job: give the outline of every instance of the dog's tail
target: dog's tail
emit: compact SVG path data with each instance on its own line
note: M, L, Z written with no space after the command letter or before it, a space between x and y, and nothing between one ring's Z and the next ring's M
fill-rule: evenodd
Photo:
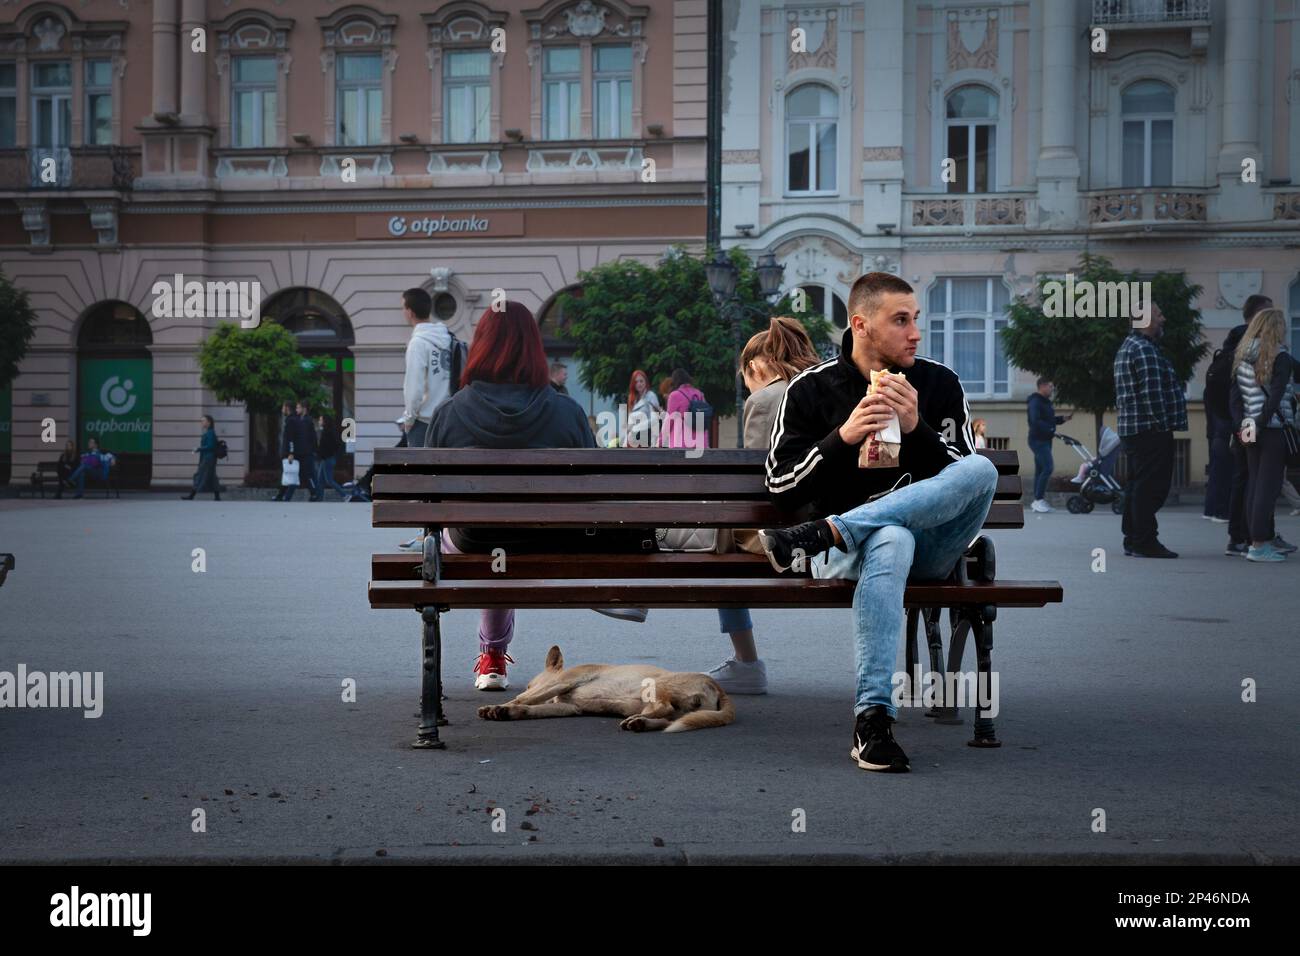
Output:
M718 687L718 710L697 710L683 716L664 728L663 733L679 732L725 726L733 722L735 717L734 705L725 691Z

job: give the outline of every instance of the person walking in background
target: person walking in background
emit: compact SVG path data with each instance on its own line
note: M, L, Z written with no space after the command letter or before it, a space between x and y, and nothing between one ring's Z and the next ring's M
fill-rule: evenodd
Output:
M419 288L410 288L402 294L403 313L412 330L405 353L405 370L403 384L404 410L399 422L406 433L408 447L424 447L425 432L434 412L451 395L452 335L445 322L431 320L432 301L428 292Z
M1166 319L1161 309L1152 302L1150 319L1145 328L1132 328L1118 350L1113 365L1118 415L1118 431L1126 454L1128 482L1122 526L1125 555L1152 558L1175 558L1179 556L1159 541L1156 514L1166 501L1172 482L1174 458L1174 432L1188 429L1185 393L1170 362L1157 345Z
M740 371L750 395L744 406L744 444L747 449L765 449L770 447L772 429L789 382L803 370L822 362L802 324L790 317L773 317L767 329L752 336L741 351ZM706 672L729 694L765 694L767 690L766 665L757 654L750 611L744 608L718 608L720 630L729 634L735 655ZM738 530L735 534L737 546L758 555L764 553L755 531Z
M427 446L438 448L593 448L597 445L585 413L573 399L559 394L549 385L547 364L540 331L531 312L523 304L507 300L504 311L486 310L482 315L467 357L463 388L434 412L428 430ZM514 609L488 609L481 611L479 627L480 654L474 666L476 691L508 689L507 664L513 662L506 652L514 635ZM442 553L489 553L494 547L527 548L530 544L562 552L565 533L554 529L537 534L507 530L450 528L442 530ZM582 528L571 533L582 537Z
M707 423L697 423L690 409L693 402L707 403L704 394L692 384L690 372L678 367L672 374L673 391L669 395L667 412L661 432L660 444L665 448L705 449L708 445Z
M972 423L972 430L974 438L974 448L981 449L987 448L986 430L987 426L986 420L977 417Z
M1207 377L1206 407L1223 418L1223 427L1228 430L1228 450L1232 457L1228 511L1229 542L1224 553L1228 556L1245 556L1249 547L1245 505L1249 476L1249 468L1245 446L1239 441L1231 440L1240 426L1240 421L1233 422L1230 406L1230 395L1235 386L1234 374L1236 350L1246 332L1248 325L1260 311L1273 307L1273 301L1267 296L1257 294L1247 297L1242 310L1243 322L1229 331L1218 354L1223 372L1219 382L1212 387ZM1270 537L1274 536L1274 530L1270 524Z
M299 486L290 485L284 487L276 500L290 501L298 487L305 484L309 492L309 500L316 499L315 470L316 446L317 442L315 430L306 400L298 400L296 407L296 412L288 421L285 432L285 445L282 450L282 457L291 461L297 461L299 465Z
M202 430L200 444L194 451L200 456L198 468L193 478L191 493L181 496L184 500L192 500L198 492L211 491L214 495L214 500L220 501L220 488L216 473L218 442L213 418L206 414L199 418Z
M1245 515L1250 544L1245 557L1254 562L1279 562L1297 549L1274 534L1272 518L1285 475L1286 447L1283 432L1285 426L1294 427L1296 421L1293 360L1286 346L1287 325L1284 313L1275 307L1260 310L1251 321L1234 354L1234 387L1229 395L1232 419L1237 425L1236 438L1244 446L1248 464L1248 484L1245 499Z
M1053 510L1044 498L1054 467L1052 444L1056 431L1056 426L1065 423L1071 416L1057 416L1051 400L1054 386L1049 378L1038 378L1036 391L1027 398L1028 442L1034 456L1035 468L1032 508L1035 512L1046 513Z
M57 471L57 485L55 499L62 499L64 487L73 487L71 476L79 465L75 444L70 438L65 444L65 448L56 463Z
M558 361L551 364L550 369L550 383L552 388L561 395L569 396L566 385L567 379L567 366Z
M321 415L318 420L320 429L317 456L318 460L316 480L317 494L314 500L323 501L327 485L337 491L346 502L352 494L337 482L334 476L334 471L337 457L342 451L343 447L338 426L330 415Z
M662 408L658 396L648 386L648 377L643 370L637 369L630 375L627 405L628 413L628 427L627 443L629 447L650 447L654 420L660 416Z

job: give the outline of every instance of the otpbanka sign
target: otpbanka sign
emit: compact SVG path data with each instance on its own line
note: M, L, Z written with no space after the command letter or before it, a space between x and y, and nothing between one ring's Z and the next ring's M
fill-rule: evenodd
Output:
M507 236L522 236L524 232L523 212L493 212L485 213L455 211L424 214L394 214L383 216L357 216L357 239L400 239L487 238Z

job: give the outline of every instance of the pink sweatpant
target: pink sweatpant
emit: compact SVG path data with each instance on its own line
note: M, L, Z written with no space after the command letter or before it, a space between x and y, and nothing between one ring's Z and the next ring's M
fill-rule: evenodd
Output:
M503 653L507 650L513 636L514 617L515 613L514 609L483 609L480 614L479 635L481 650L491 650ZM442 530L441 536L442 552L446 554L457 554L461 553L452 542L446 529Z

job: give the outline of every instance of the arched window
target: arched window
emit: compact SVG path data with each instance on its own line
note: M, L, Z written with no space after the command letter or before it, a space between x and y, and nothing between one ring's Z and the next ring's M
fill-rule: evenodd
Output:
M999 277L940 277L930 289L928 297L928 331L921 345L927 355L957 371L968 397L1007 397L1010 393L1008 364L1000 335L1006 326L1009 292Z
M848 325L848 316L846 303L832 290L819 285L801 285L800 288L807 293L807 314L820 314L830 320L838 332L842 332Z
M1173 129L1175 106L1174 89L1166 83L1149 79L1135 82L1126 87L1121 93L1121 110L1123 118L1123 178L1122 185L1128 188L1173 185Z
M807 84L789 92L786 102L787 193L795 194L834 194L837 190L837 163L838 95L832 90L821 85Z
M999 103L998 95L982 86L968 85L954 90L946 99L946 156L955 162L955 178L946 185L949 193L979 193L996 191L996 131Z

